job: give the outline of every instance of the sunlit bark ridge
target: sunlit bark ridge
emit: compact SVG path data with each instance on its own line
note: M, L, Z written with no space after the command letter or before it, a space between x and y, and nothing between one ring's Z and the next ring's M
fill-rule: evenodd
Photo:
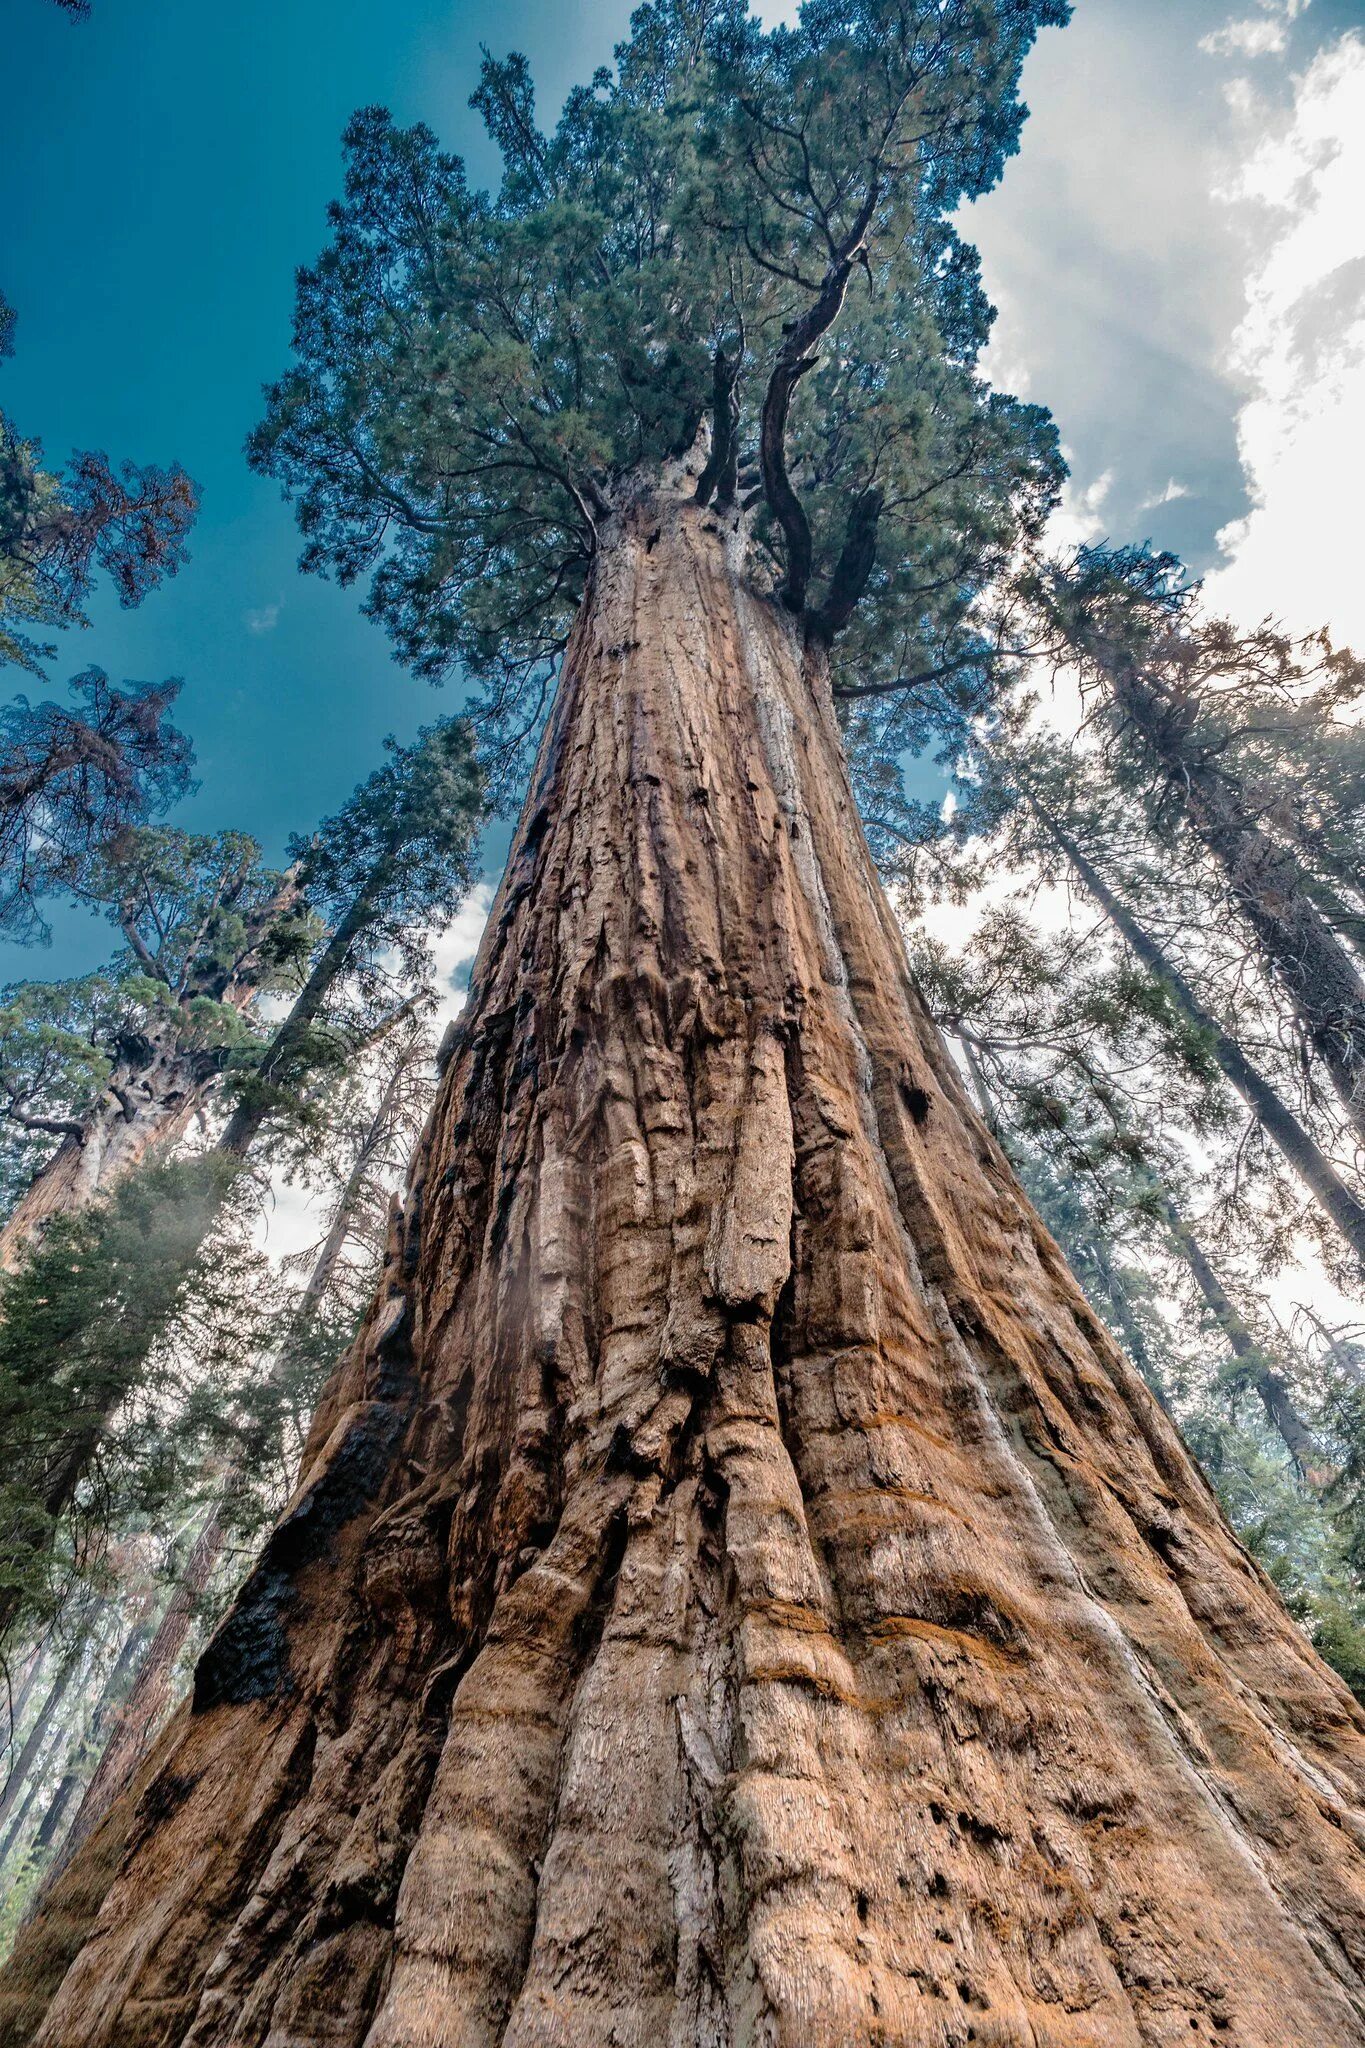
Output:
M855 817L820 660L779 605L745 585L734 518L696 506L685 478L622 490L602 543L526 808L370 1324L323 1402L299 1490L153 1759L62 1878L5 1978L1 2039L53 2048L616 2048L736 2044L1142 2048L1207 2041L1252 2048L1365 2042L1364 1720L1236 1543L1167 1420L1095 1319L973 1111L916 998Z

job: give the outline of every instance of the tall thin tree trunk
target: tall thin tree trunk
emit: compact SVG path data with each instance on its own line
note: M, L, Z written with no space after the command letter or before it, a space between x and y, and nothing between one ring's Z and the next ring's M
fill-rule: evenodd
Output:
M30 1818L42 1791L47 1771L63 1741L63 1729L54 1725L45 1731L44 1746L27 1777L23 1796L0 1839L0 1871L6 1867L18 1846L23 1842Z
M1365 1719L1236 1543L1172 1428L1083 1299L966 1096L916 997L856 820L822 665L778 606L739 581L729 519L696 507L685 487L621 491L570 646L538 769L370 1321L318 1412L298 1493L198 1668L195 1695L23 1934L0 1991L0 2041L58 2048L498 2044L923 2048L927 2041L1097 2048L1223 2039L1251 2048L1363 2038Z
M1297 857L1249 815L1234 780L1191 739L1191 717L1186 707L1130 666L1122 663L1114 672L1114 705L1146 744L1195 833L1213 859L1252 934L1265 972L1286 996L1309 1044L1321 1059L1357 1135L1365 1141L1365 987L1357 963L1318 908Z
M88 1634L82 1621L78 1621L76 1635L57 1668L52 1682L0 1791L0 1825L4 1824L25 1786L38 1756L56 1720L63 1702L80 1669L88 1643Z
M1188 981L1100 874L1070 831L1031 793L1027 798L1037 818L1132 952L1167 989L1187 1018L1205 1034L1222 1072L1247 1105L1277 1148L1365 1269L1365 1207L1282 1098L1247 1057L1240 1046L1199 1001Z
M66 1770L34 1839L36 1847L46 1851L60 1841L66 1816L78 1795L87 1796L102 1761L118 1738L122 1717L157 1632L144 1607L129 1633L107 1678L90 1720L89 1736ZM76 1818L84 1809L84 1797Z
M31 1644L24 1662L22 1675L17 1691L8 1694L6 1702L7 1730L3 1748L7 1748L23 1719L29 1698L41 1678L45 1675L52 1638L52 1626L50 1623Z
M257 1086L246 1093L234 1109L218 1141L218 1149L234 1158L245 1158L267 1120L271 1109L262 1087L273 1082L287 1087L297 1079L293 1065L333 988L349 964L355 943L373 913L370 894L362 888L335 928L285 1018L281 1022L264 1054L255 1079Z
M1082 1244L1073 1243L1072 1257L1090 1261L1102 1292L1103 1305L1092 1300L1163 1409L1170 1414L1169 1400L1132 1304L1127 1287L1098 1234L1086 1228ZM1004 1130L999 1111L970 1032L954 1033L963 1055L978 1110L991 1134L1000 1142L1025 1187L1039 1207L1040 1214L1047 1215L1035 1188L1030 1190L1028 1176Z
M1272 1425L1283 1441L1302 1480L1317 1490L1329 1485L1338 1472L1298 1409L1291 1388L1273 1364L1236 1307L1198 1237L1172 1198L1163 1194L1161 1205L1166 1225L1176 1249L1187 1266L1208 1309L1249 1378Z
M0 1843L0 1865L7 1859L22 1836L30 1812L42 1790L50 1767L70 1742L70 1731L60 1712L74 1680L83 1685L92 1665L98 1660L104 1646L104 1624L114 1605L102 1600L91 1612L74 1617L75 1632L71 1647L57 1673L54 1684L40 1711L0 1807L0 1822L8 1816L21 1789L24 1794Z

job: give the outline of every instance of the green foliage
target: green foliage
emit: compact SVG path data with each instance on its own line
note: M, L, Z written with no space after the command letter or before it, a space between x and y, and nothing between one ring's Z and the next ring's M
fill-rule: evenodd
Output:
M92 1110L113 1070L114 1048L123 1034L141 1029L151 986L135 978L97 974L74 981L18 983L0 992L0 1203L7 1206L17 1198L49 1152Z
M1257 1060L1292 1092L1297 1078L1225 917L1217 914L1198 866L1176 867L1089 736L1064 749L1002 716L971 758L956 828L963 900L989 880L992 895L965 944L915 936L911 956L930 1006L959 1046L979 1098L1094 1308L1173 1414L1217 1488L1230 1519L1316 1645L1355 1690L1365 1681L1364 1420L1361 1353L1325 1328L1314 1349L1282 1330L1264 1300L1266 1280L1303 1254L1319 1217L1222 1078L1211 1035L1121 943L1088 880L1064 911L1045 885L1076 880L1081 858L1132 908ZM1026 906L1041 894L1052 932L1041 931ZM1017 890L1002 903L999 885L1013 871Z
M464 720L445 720L424 728L409 745L385 740L386 760L360 785L337 814L323 822L308 840L294 839L290 849L304 897L326 927L336 931L362 911L352 942L352 960L410 943L423 929L449 921L472 883L477 831L483 817L483 784L470 727Z
M222 1211L236 1169L214 1154L145 1167L120 1185L106 1203L75 1216L59 1216L20 1269L0 1279L0 1617L6 1625L50 1611L71 1572L115 1517L162 1502L176 1483L178 1449L166 1415L180 1401L187 1372L199 1380L255 1353L270 1295L205 1240Z
M318 941L320 923L285 877L263 865L256 842L241 834L195 835L169 828L128 829L82 860L70 886L79 899L103 910L125 942L108 969L77 981L21 984L0 993L0 1194L13 1202L67 1134L84 1142L106 1088L123 1089L149 1072L158 1055L180 1058L177 1087L207 1082L227 1068L249 1066L259 1053L260 1026L253 1008L258 995L295 987Z
M164 576L173 576L187 558L185 539L197 509L197 489L183 469L113 465L102 451L77 451L61 472L48 468L40 441L24 435L0 410L0 667L7 661L40 675L56 647L31 638L27 629L86 627L84 606L99 575L106 577L124 606L135 606ZM13 352L14 311L0 298L0 359ZM84 11L70 0L58 0L72 11Z
M1316 1498L1297 1481L1290 1462L1246 1402L1230 1409L1225 1401L1208 1397L1200 1407L1181 1415L1186 1437L1213 1484L1230 1522L1326 1661L1332 1665L1358 1699L1365 1703L1365 1595L1360 1568L1359 1545L1351 1517L1342 1513L1340 1497Z
M1039 26L1067 18L1058 0L960 0L806 5L798 27L763 35L741 0L657 0L638 9L614 66L571 94L554 132L540 133L525 60L487 61L474 100L504 158L500 192L478 193L426 128L399 130L379 107L358 113L346 133L346 186L327 251L299 280L294 367L273 387L250 456L297 500L306 568L370 582L367 605L419 673L439 678L456 666L483 683L485 733L512 746L534 726L598 543L611 479L686 449L708 413L715 429L706 492L732 500L744 449L763 471L753 564L830 641L864 608L842 681L867 673L891 694L896 677L933 663L969 667L972 599L1014 546L1036 535L1062 475L1053 433L1043 414L988 392L973 368L991 321L974 260L945 222L957 201L989 188L1018 139L1018 68Z
M168 720L180 683L113 688L102 671L93 668L72 680L73 706L14 697L0 712L0 928L26 940L47 935L41 899L78 881L87 863L131 826L178 800L189 787L190 745Z
M483 816L484 782L467 722L449 719L426 728L406 747L386 740L387 759L307 841L296 839L290 846L303 902L312 908L323 937L294 1005L258 1059L240 1062L234 1085L238 1103L227 1141L242 1147L268 1119L275 1137L313 1129L326 1114L329 1091L346 1076L365 1046L398 1019L429 1002L431 933L448 923L474 880L478 828Z
M240 832L197 834L170 827L145 827L125 832L93 851L73 885L73 895L102 911L120 933L133 963L174 998L220 1000L242 983L264 992L288 987L318 936L318 924L307 916L286 876L262 863L258 842Z

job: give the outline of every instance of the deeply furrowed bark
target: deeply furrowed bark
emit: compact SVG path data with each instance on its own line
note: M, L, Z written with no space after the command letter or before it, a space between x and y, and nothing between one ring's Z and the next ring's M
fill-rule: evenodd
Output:
M524 816L370 1323L319 1412L299 1492L140 1780L73 1861L4 1978L0 2039L52 2048L685 2048L743 2043L1088 2048L1222 2041L1249 2048L1365 2040L1364 1720L1232 1538L1169 1424L1090 1312L966 1099L915 997L855 819L819 658L731 566L729 529L677 488L638 491L607 527Z

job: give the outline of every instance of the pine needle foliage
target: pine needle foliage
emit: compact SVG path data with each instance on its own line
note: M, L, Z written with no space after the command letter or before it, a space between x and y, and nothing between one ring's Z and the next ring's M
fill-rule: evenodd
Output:
M981 643L972 608L989 575L1039 534L1064 472L1045 413L988 390L976 367L992 321L974 255L947 223L952 208L993 185L1020 134L1019 67L1039 28L1068 16L1055 0L817 0L794 27L763 33L742 0L654 0L638 9L613 65L570 94L557 127L541 131L525 58L487 59L473 100L503 158L501 188L480 192L426 127L399 128L382 107L362 109L345 132L345 195L331 208L332 242L299 278L293 367L272 387L249 457L296 501L307 569L369 583L366 605L419 675L474 678L486 745L512 760L539 717L599 543L611 478L676 456L709 420L712 448L698 496L753 511L753 569L835 654L836 688L885 696L879 732L898 706L914 724L913 680L928 669L979 688Z
M168 1418L178 1401L179 1376L196 1357L195 1372L223 1371L225 1360L251 1353L261 1336L262 1297L233 1262L223 1263L205 1241L210 1222L221 1214L233 1169L211 1153L145 1167L120 1185L106 1203L75 1216L56 1217L41 1244L17 1271L0 1279L0 1617L10 1628L21 1615L31 1624L58 1603L72 1570L87 1570L105 1532L118 1516L163 1501L176 1482L176 1449Z

